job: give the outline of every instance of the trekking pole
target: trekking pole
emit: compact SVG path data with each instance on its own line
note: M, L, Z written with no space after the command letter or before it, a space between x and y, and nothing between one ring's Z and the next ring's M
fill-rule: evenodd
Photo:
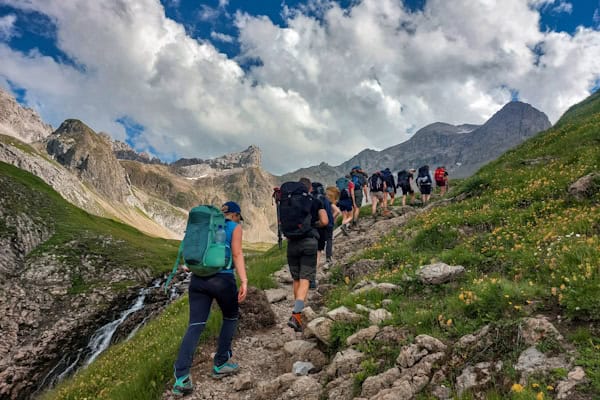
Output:
M282 235L280 219L280 188L276 187L272 190L274 190L272 197L272 203L274 203L276 207L277 222L277 226L278 244L279 249L282 249L282 244L283 240Z

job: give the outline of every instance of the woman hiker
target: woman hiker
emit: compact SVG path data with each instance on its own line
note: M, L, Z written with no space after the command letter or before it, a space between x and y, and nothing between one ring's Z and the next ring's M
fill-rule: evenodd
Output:
M220 333L212 371L212 377L218 379L236 373L239 369L238 364L231 362L231 344L236 328L239 312L239 303L245 300L247 293L247 286L248 282L242 249L242 228L240 224L243 220L240 207L237 203L230 201L224 204L221 209L226 219L225 229L226 237L226 242L231 250L229 256L233 257L233 268L223 270L209 277L200 277L192 274L189 286L189 303L190 309L189 324L181 344L175 366L175 382L171 393L180 396L193 393L193 386L190 374L193 356L209 316L212 300L216 300L222 312L223 322ZM236 270L241 282L238 292L234 271Z

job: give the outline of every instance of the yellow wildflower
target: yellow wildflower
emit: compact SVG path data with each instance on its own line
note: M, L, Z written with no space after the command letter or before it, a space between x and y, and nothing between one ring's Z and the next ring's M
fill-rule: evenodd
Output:
M518 393L522 392L524 388L523 387L523 386L517 383L516 383L512 385L511 390L512 391Z
M554 389L555 388L551 385L549 385L545 388L549 391L553 391Z

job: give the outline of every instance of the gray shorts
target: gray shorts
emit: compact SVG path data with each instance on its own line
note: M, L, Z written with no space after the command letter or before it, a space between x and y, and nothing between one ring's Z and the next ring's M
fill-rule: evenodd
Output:
M362 205L363 197L363 193L361 188L360 190L355 190L354 194L356 203L356 205L359 209Z
M305 279L310 280L314 280L316 276L317 254L318 242L316 238L311 237L302 239L288 240L287 255L288 263L291 275L294 280Z
M383 192L371 192L371 196L372 198L376 198L381 201L383 200Z

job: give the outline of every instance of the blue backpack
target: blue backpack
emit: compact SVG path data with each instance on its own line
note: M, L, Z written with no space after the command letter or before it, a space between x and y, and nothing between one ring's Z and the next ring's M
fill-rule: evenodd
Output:
M179 248L178 254L172 271L165 284L165 290L177 271L182 256L186 266L196 275L202 277L211 276L224 269L231 269L232 261L230 246L226 242L226 235L225 230L226 222L225 217L221 210L211 205L202 205L190 209L185 234Z
M350 197L350 194L348 188L350 181L349 179L345 177L341 177L336 180L336 187L339 189L340 193L340 198L338 199L342 200L346 199Z

